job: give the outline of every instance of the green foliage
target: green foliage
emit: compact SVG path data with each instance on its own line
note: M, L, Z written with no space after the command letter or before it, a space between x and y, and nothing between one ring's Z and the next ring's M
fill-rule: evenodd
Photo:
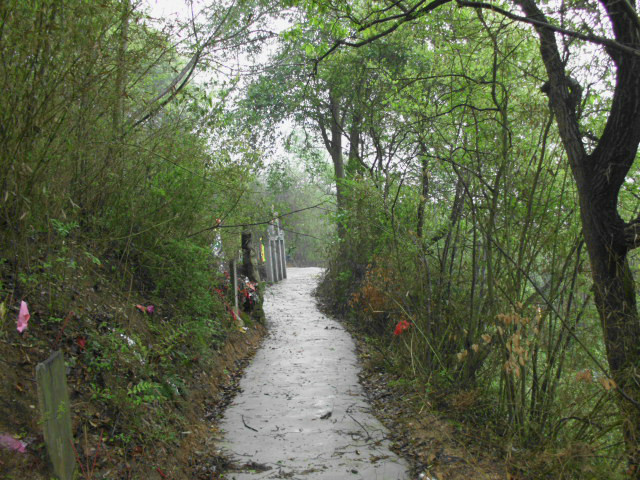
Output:
M270 203L276 212L282 214L302 210L292 215L287 215L280 220L285 232L287 255L293 266L318 266L324 264L326 250L334 232L334 226L331 221L332 211L332 201L329 195L331 180L330 165L322 151L313 146L306 135L298 131L293 131L286 140L286 154L273 160L265 169L265 185L269 195L265 203ZM316 208L306 209L313 206Z
M588 471L617 469L616 460L609 462L599 455L606 451L622 455L615 400L611 388L597 312L591 300L589 272L576 207L576 192L546 103L536 83L521 80L545 77L536 44L524 31L508 26L500 17L482 16L469 10L443 8L406 27L400 35L390 35L358 49L339 52L320 67L318 110L326 113L328 91L338 99L340 127L345 136L359 135L359 157L349 150L345 179L337 179L345 200L336 217L345 234L333 247L327 274L319 291L325 302L354 321L363 334L376 337L387 354L385 367L399 370L406 386L419 382L435 392L461 389L475 392L476 402L464 413L467 418L490 426L519 448L560 452L579 450L585 441L592 445L584 458L545 463L527 466L535 473L564 470L565 478L586 476ZM401 320L411 323L409 329L394 336L394 328ZM362 40L381 31L375 25L362 34ZM390 13L368 11L369 22ZM627 206L636 206L630 184ZM342 5L319 4L344 13ZM317 122L318 112L307 116Z
M121 414L141 433L139 413L152 404L161 417L147 438L176 442L170 405L188 395L182 370L207 359L225 337L228 312L213 288L222 284L221 266L237 255L242 224L262 223L275 213L301 212L283 217L289 260L296 265L329 265L320 292L335 310L348 314L386 355L387 366L404 375L395 383L406 389L425 383L428 391L463 389L475 392L471 413L519 448L546 450L558 459L530 468L544 475L585 476L587 471L619 470L621 436L597 313L591 299L589 272L577 214L576 191L541 84L546 74L530 32L492 13L446 5L424 14L420 2L366 2L286 1L295 22L282 32L272 66L246 84L243 77L211 79L194 86L177 74L197 58L204 69L238 53L258 54L273 2L211 3L192 21L199 41L181 51L133 2L113 0L99 2L47 0L32 2L9 0L0 5L0 81L1 239L0 325L4 336L9 329L7 307L14 298L37 298L42 332L62 339L74 293L67 285L78 285L100 272L127 294L156 300L164 306L163 316L140 313L133 326L122 312L109 317L82 316L91 337L79 365L87 370L92 399ZM597 91L612 84L612 68L597 55L584 67L568 56L563 67L590 82L578 110L586 138L596 137L603 131L611 96ZM633 173L620 194L620 213L626 220L638 217L638 176ZM284 121L296 124L281 151L277 133ZM325 57L338 38L361 43L358 49L338 48ZM567 55L579 40L563 38ZM123 443L133 442L135 434L117 432ZM410 322L410 328L393 335L399 321ZM222 256L211 253L221 243Z
M140 382L128 390L127 393L134 405L154 403L163 401L167 398L163 395L162 386L156 382L148 381L140 381Z
M208 32L206 43L174 45L174 39L142 10L138 2L111 0L100 2L48 0L33 2L13 0L0 3L0 84L4 93L0 98L1 141L0 255L9 262L0 264L0 301L10 304L24 297L33 315L28 333L43 352L52 347L64 349L70 361L70 370L82 380L76 387L95 408L110 419L109 432L121 443L177 442L184 423L183 410L175 410L191 394L183 378L199 368L210 368L217 347L224 343L230 324L225 306L214 290L224 281L219 268L237 255L240 239L239 230L211 230L218 217L228 225L265 219L269 211L259 200L257 181L263 154L252 146L250 133L238 129L227 102L238 80L217 79L194 85L178 74L194 57L202 59L197 68L240 52L257 53L264 34L261 25L270 6L263 2L241 2L232 6L215 4L205 7L194 28ZM153 315L134 310L135 303L154 303L158 310ZM1 316L2 337L16 333L4 312ZM221 240L223 255L214 256L211 245Z
M55 219L51 219L50 221L52 225L55 232L63 238L69 236L70 233L79 226L78 222L73 222L65 223Z

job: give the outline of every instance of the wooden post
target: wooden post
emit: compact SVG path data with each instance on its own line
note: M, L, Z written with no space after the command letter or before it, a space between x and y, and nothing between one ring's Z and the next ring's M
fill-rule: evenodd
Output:
M52 465L54 473L60 480L71 480L73 476L76 462L72 445L73 439L71 428L70 405L66 380L66 369L61 351L56 351L45 361L36 365L36 378L38 389L39 402L44 432L44 437L48 455Z
M275 244L272 238L270 238L269 245L270 245L270 249L272 256L272 262L271 264L274 283L276 283L279 281L278 274L278 267L277 252L275 246Z
M273 282L276 283L278 282L277 269L277 259L275 247L273 240L270 238L269 242L269 246L271 254L271 265Z
M237 323L240 323L239 309L238 300L238 283L236 259L231 259L231 281L232 285L231 286L233 291L234 297L234 310L237 319Z
M275 226L275 240L277 247L278 257L279 275L279 279L281 280L286 278L286 256L284 248L284 241L283 232L280 226L280 222L281 221L277 220Z
M268 257L267 268L268 279L271 283L275 283L278 281L277 270L277 258L274 244L273 240L274 236L274 229L273 225L268 225L267 230L266 252Z
M271 258L271 265L273 277L273 281L277 282L281 280L279 265L279 253L277 248L276 239L277 239L276 228L273 224L268 226L268 230L269 246Z

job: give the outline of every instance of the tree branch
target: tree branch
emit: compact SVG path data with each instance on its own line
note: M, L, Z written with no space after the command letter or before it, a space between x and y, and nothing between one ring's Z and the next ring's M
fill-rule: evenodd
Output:
M456 0L457 4L461 6L490 10L513 20L520 22L525 23L586 41L623 52L629 54L640 56L640 49L630 47L619 42L608 38L594 35L589 35L556 26L548 22L543 15L544 20L540 20L525 16L518 15L489 3L464 0ZM623 2L627 0L619 0Z
M640 216L625 225L623 232L624 232L624 241L626 245L629 250L634 249L640 247Z
M452 1L453 0L435 0L421 9L418 8L425 3L420 1L410 9L405 9L402 13L379 19L374 20L358 27L352 38L361 33L377 25L394 22L391 26L367 39L356 41L350 41L346 39L338 40L322 55L314 60L314 72L316 72L318 64L341 46L362 47L392 33L404 24L412 21ZM529 16L522 16L508 11L490 3L464 0L455 0L460 7L469 7L490 10L513 20L549 30L596 44L628 54L640 57L640 49L631 47L615 40L595 35L589 35L553 25L547 21L543 14L542 20L534 19ZM637 14L630 5L625 5L628 15L636 25L640 25ZM625 4L627 0L618 0Z
M177 95L189 82L196 68L206 49L211 46L227 22L232 12L236 5L235 1L227 10L224 16L216 28L201 46L198 47L190 60L180 72L161 93L156 96L152 101L133 115L128 132L132 130L152 117L165 106L173 100Z
M190 238L194 236L207 231L214 230L220 228L236 228L252 226L266 225L271 223L275 220L297 213L319 207L328 202L326 200L318 204L291 211L286 213L275 216L267 220L251 223L236 224L232 225L227 225L217 224L210 227L205 228L192 234L188 234L186 238Z
M359 27L354 35L361 33L371 28L376 25L396 21L395 23L386 29L364 40L352 42L345 39L336 41L330 49L314 61L314 72L317 71L317 65L341 46L348 46L358 48L364 46L390 34L403 25L421 17L443 5L451 2L453 0L435 0L419 10L418 9L425 1L420 1L412 8L407 10L401 14L389 16L381 19L377 19Z

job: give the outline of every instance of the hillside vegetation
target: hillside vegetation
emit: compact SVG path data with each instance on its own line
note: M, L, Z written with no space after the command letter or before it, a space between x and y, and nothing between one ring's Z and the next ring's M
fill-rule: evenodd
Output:
M284 1L196 2L183 19L156 19L146 5L130 0L8 0L0 4L0 336L0 431L28 444L27 456L2 449L0 468L14 479L31 470L47 478L37 407L34 367L59 348L67 359L78 461L84 478L166 478L208 478L219 473L223 460L195 448L210 441L208 422L219 409L209 393L220 390L263 335L259 310L238 320L229 310L237 293L228 280L229 261L238 257L241 232L252 232L256 248L269 222L278 217L286 232L288 261L293 266L325 265L327 271L316 293L326 308L347 321L365 356L417 414L438 414L492 452L504 463L505 478L640 478L640 322L636 302L640 213L637 160L640 140L640 21L634 1L496 2L403 0L386 2L305 0ZM15 323L23 300L32 314L27 329L19 333Z

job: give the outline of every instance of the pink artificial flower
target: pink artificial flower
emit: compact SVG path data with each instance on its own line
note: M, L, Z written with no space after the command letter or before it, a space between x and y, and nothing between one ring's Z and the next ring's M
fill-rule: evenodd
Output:
M15 439L12 435L2 434L0 437L0 446L7 449L14 450L20 453L26 453L26 444L22 441Z
M146 308L146 310L147 314L152 315L154 313L155 309L154 305L148 305Z
M17 331L21 333L28 328L28 322L30 318L30 315L26 301L21 301L21 304L17 322Z

